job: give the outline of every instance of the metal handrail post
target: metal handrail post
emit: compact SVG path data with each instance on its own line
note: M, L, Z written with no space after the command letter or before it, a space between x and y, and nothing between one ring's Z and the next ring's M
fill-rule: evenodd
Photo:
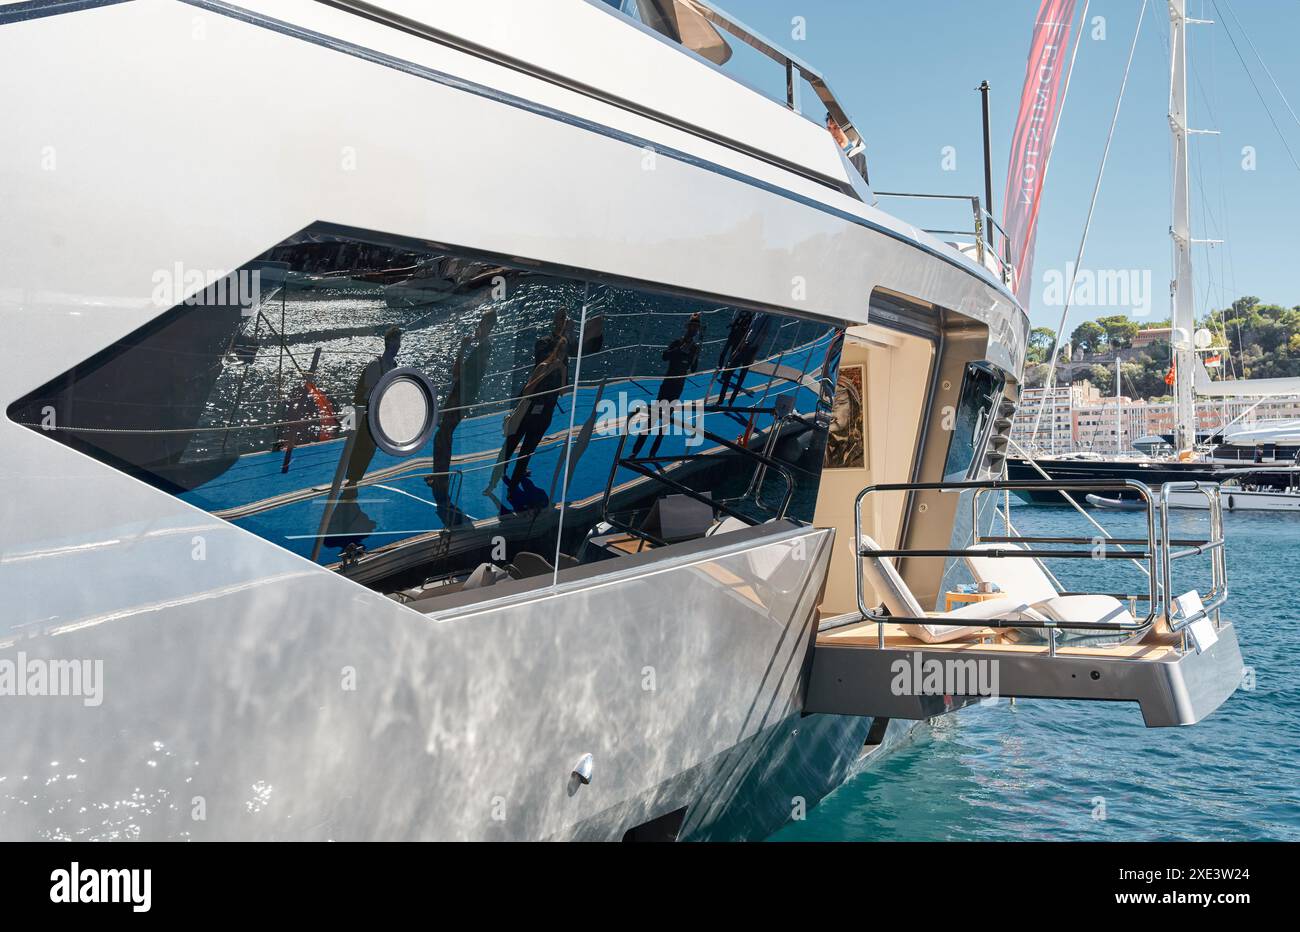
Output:
M1175 481L1162 484L1160 497L1163 604L1166 619L1171 632L1181 633L1180 648L1185 653L1187 649L1187 628L1196 621L1213 615L1216 631L1221 623L1221 606L1227 602L1228 588L1226 572L1225 542L1223 534L1221 493L1219 484L1196 481ZM1176 552L1171 549L1169 511L1171 494L1176 491L1192 491L1201 493L1207 497L1211 537L1203 545L1190 547ZM1172 590L1172 564L1174 560L1209 553L1211 560L1211 588L1198 612L1175 620Z

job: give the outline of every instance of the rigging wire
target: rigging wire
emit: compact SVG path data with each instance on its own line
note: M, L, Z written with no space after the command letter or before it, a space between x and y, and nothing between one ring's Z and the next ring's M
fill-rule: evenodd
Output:
M1218 191L1221 222L1219 229L1224 242L1219 255L1220 264L1219 275L1221 302L1221 317L1224 327L1226 365L1223 370L1232 378L1243 378L1238 359L1232 353L1232 344L1228 337L1228 315L1234 308L1236 297L1235 266L1232 253L1233 243L1231 232L1229 204L1226 194L1226 174L1224 170L1223 138L1220 134L1215 141L1215 152L1218 177ZM1209 61L1210 78L1209 82L1215 93L1216 102L1219 89L1217 79L1217 58L1215 51L1214 33L1211 34ZM1238 347L1240 348L1240 325L1237 321ZM1219 123L1210 112L1217 128Z
M1223 21L1224 30L1244 70L1262 105L1269 120L1293 164L1300 171L1300 163L1279 126L1268 103L1265 99L1254 77L1249 68L1231 31L1228 27L1226 20ZM1217 0L1214 0L1215 9L1219 9ZM1265 66L1265 71L1269 70Z
M1230 352L1229 357L1233 363L1234 372L1238 378L1247 378L1244 343L1242 328L1242 313L1236 302L1240 296L1237 289L1235 274L1235 263L1232 250L1232 242L1228 221L1225 196L1224 218L1225 222L1224 238L1227 242L1228 275L1231 282L1230 290L1231 296L1229 308L1232 313L1232 319L1237 339L1238 358L1233 359ZM1248 42L1294 119L1295 113L1255 47L1244 27L1229 4L1229 12ZM1216 0L1212 0L1221 19L1223 19ZM1222 159L1222 147L1220 143L1219 152ZM1227 29L1225 20L1225 33Z
M1230 319L1235 329L1239 357L1243 345L1240 316L1236 309L1237 290L1229 205L1226 190L1223 149L1223 137L1220 133L1216 138L1215 150L1219 183L1218 190L1222 223L1219 230L1224 241L1220 254L1220 289L1225 337ZM1215 112L1219 91L1217 61L1217 45L1214 39L1215 33L1211 32L1209 56L1209 83L1214 92L1215 106L1210 103L1211 97L1202 82L1197 61L1193 58L1191 65L1203 101L1214 125L1222 126ZM1232 346L1230 340L1226 348L1227 364L1226 369L1233 378L1245 378L1244 363L1232 353ZM1204 16L1205 0L1202 0L1202 20Z
M1230 322L1235 331L1239 357L1244 345L1241 324L1241 315L1236 305L1238 295L1235 274L1235 260L1231 230L1229 203L1224 182L1223 138L1221 134L1216 137L1216 157L1219 182L1220 213L1222 226L1206 204L1206 212L1222 235L1224 248L1220 253L1220 268L1219 287L1223 307L1225 335ZM1189 57L1190 67L1210 119L1215 126L1221 125L1201 76L1197 60ZM1233 355L1230 341L1227 347L1228 370L1233 378L1246 378L1244 362ZM1210 49L1210 85L1216 91L1213 100L1218 101L1217 62L1216 47L1212 39ZM1204 203L1203 177L1199 161L1197 171ZM1158 36L1167 55L1170 45L1163 34ZM1204 0L1200 18L1204 19Z
M1098 197L1129 78L1134 57L1149 0L1143 0L1121 83L1093 190L1070 281L1065 297L1048 370L1044 377L1044 389L1043 402L1038 406L1031 437L1036 437L1049 393L1053 386L1056 366L1060 352L1063 333L1080 266L1082 262Z
M1252 51L1295 122L1300 126L1300 118L1290 104L1286 96L1263 59L1248 33L1227 0L1224 0L1225 5L1241 33L1246 40ZM1212 0L1216 9L1222 19L1222 13L1219 9L1218 0Z

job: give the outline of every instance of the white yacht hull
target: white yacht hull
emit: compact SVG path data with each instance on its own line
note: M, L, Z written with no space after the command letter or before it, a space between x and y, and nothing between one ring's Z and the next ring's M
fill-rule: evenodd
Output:
M1300 512L1300 493L1294 493L1278 491L1258 491L1221 488L1222 508L1227 511L1277 511ZM1209 506L1204 493L1174 492L1170 496L1170 505L1174 508L1207 510Z
M1245 491L1226 488L1221 491L1222 508L1228 511L1279 511L1300 512L1300 493L1269 491ZM1171 492L1169 499L1170 508L1208 511L1209 505L1205 495L1198 492ZM1095 507L1116 510L1143 510L1145 506L1139 501L1110 498L1089 493L1086 497L1087 502Z
M601 577L600 584L545 591L532 600L496 608L488 604L447 617L426 617L287 555L273 567L242 561L243 576L191 593L169 584L166 571L196 529L153 527L127 541L139 565L155 567L153 591L104 612L88 592L82 608L7 643L0 655L31 666L44 659L88 658L102 663L102 702L32 696L4 699L0 837L8 839L619 839L628 828L683 807L690 813L682 835L711 837L770 831L790 816L789 796L815 801L849 772L871 722L822 716L817 774L804 773L778 810L729 816L739 785L774 768L801 730L801 695L832 534L811 529ZM36 555L10 552L39 588L68 578L105 579L118 564L113 547ZM242 531L203 529L213 549L239 546ZM595 758L591 785L577 785L570 772L588 752Z
M507 598L431 615L404 606L85 453L8 419L0 419L6 494L0 503L1 660L15 670L58 659L99 665L100 702L81 695L0 697L0 839L617 839L639 824L682 810L681 838L761 838L833 788L859 760L871 719L802 715L804 690L834 530L777 526ZM867 322L867 296L882 288L963 318L963 351L1013 374L1021 368L1027 320L1004 287L932 238L814 179L646 115L685 101L724 138L761 126L757 142L824 175L841 167L823 129L589 5L390 4L415 18L447 16L446 30L490 43L503 16L533 25L503 30L509 42L534 42L541 66L585 68L576 85L616 71L608 97L644 104L628 108L322 3L131 0L33 6L36 15L0 16L0 69L22 92L0 100L5 224L0 230L0 405L7 407L160 317L156 273L182 263L209 284L317 220L478 251L718 300L717 296L843 327ZM953 379L933 401L937 409L955 400L965 362L952 355ZM590 784L571 775L585 754L594 757Z

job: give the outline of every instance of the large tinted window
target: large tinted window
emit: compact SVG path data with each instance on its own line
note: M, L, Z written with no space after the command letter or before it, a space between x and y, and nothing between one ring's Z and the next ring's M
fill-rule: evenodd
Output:
M995 405L1001 394L1005 379L1000 373L986 366L971 364L966 369L951 435L944 473L944 481L958 481L975 478L979 460L989 432Z
M842 331L806 320L550 273L433 244L315 224L196 294L186 269L159 270L155 298L170 309L151 324L10 407L11 418L97 456L271 541L379 588L428 595L546 573L785 517L812 520ZM441 408L428 441L407 454L387 452L370 433L366 410L379 379L402 366L415 369L432 383Z

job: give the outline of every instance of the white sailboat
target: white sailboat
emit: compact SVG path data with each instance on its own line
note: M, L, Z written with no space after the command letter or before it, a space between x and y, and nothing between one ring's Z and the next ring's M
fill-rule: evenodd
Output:
M1196 326L1191 246L1216 241L1192 238L1190 212L1188 139L1191 134L1214 131L1190 129L1188 123L1186 26L1206 21L1187 19L1185 0L1169 0L1172 29L1169 121L1173 144L1171 237L1174 249L1174 276L1171 282L1173 367L1175 408L1174 461L1216 463L1214 452L1197 445L1196 398L1265 397L1300 394L1300 378L1277 378L1212 382L1200 354L1214 351L1212 333ZM1297 467L1291 464L1277 469L1259 468L1214 473L1221 479L1222 505L1228 510L1300 511L1300 490L1296 486ZM1169 506L1203 510L1209 507L1207 497L1200 491L1170 492ZM1096 508L1130 508L1135 502L1090 493L1085 499ZM1255 436L1245 431L1229 434L1225 425L1220 439L1230 444L1255 441ZM1300 440L1300 431L1293 422L1280 432L1265 429L1274 445L1282 435ZM1119 371L1117 362L1117 399Z
M1229 511L1277 511L1300 512L1300 489L1293 485L1283 490L1255 487L1259 477L1259 472L1250 472L1223 482L1220 487L1220 495L1223 508ZM1207 510L1209 506L1206 496L1198 492L1188 492L1170 491L1169 498L1171 507L1189 509ZM1296 478L1293 470L1290 479Z
M1219 492L1222 508L1228 511L1280 511L1300 513L1300 467L1273 469L1245 469L1220 483ZM1168 494L1170 508L1205 510L1209 509L1209 499L1200 491L1171 491ZM1145 507L1141 502L1121 499L1088 493L1086 500L1094 507L1110 509L1141 510Z

